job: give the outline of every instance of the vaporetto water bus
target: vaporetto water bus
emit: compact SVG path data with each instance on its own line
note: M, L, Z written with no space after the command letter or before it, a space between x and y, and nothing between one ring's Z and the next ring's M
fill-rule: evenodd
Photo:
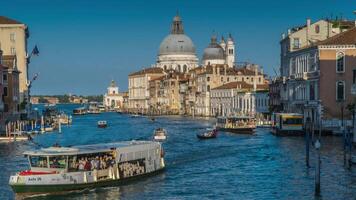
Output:
M130 180L160 172L165 168L163 148L159 142L149 141L128 141L124 142L66 147L51 147L33 151L27 151L23 153L28 159L30 166L29 170L22 171L10 177L9 183L15 193L29 194L42 193L49 193L83 189L97 187L118 185Z
M304 135L303 124L303 116L302 114L294 113L273 113L271 118L272 120L272 133L279 136L300 136Z

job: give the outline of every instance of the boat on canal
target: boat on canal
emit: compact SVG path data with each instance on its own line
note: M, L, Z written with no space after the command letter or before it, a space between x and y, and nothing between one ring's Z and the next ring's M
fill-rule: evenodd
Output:
M167 131L165 129L161 128L157 128L154 132L154 140L161 141L166 140L167 136L165 135L167 135Z
M298 113L273 113L272 118L272 132L274 135L281 136L300 136L304 135L303 124L303 115Z
M256 128L255 118L248 116L235 116L233 117L218 117L216 125L217 130L227 132L237 133L246 134L253 134Z
M215 129L214 129L212 130L211 130L207 132L201 133L203 134L197 134L197 137L200 139L209 139L216 138L218 133L219 132Z
M73 111L73 115L83 115L87 114L87 109L84 107L78 107L80 108L75 108Z
M9 177L9 184L17 195L52 193L57 193L65 191L79 190L97 187L109 186L113 186L125 183L130 180L152 175L161 171L165 168L163 149L159 142L149 141L127 141L123 142L64 147L51 147L38 150L23 152L28 159L30 169L18 173Z
M106 128L107 126L107 121L103 120L100 120L100 122L99 120L97 124L98 128Z

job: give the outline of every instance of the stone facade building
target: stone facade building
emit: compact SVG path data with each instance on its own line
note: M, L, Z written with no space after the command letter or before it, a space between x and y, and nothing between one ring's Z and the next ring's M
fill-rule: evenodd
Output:
M268 85L264 84L252 85L245 82L239 81L234 81L215 88L211 90L211 110L212 116L227 116L242 115L255 116L259 114L264 114L269 112L268 107Z
M156 78L161 76L164 75L163 69L161 68L155 67L153 68L149 68L141 70L137 72L131 73L129 76L129 84L128 88L129 98L129 103L128 108L133 112L147 112L148 108L149 108L150 94L149 81Z
M356 38L356 28L352 28L348 30L343 29L332 37L327 37L321 41L313 43L297 50L289 51L285 54L282 52L281 56L286 62L282 63L281 70L280 92L281 102L284 111L289 112L294 112L303 113L305 117L310 117L314 122L319 122L320 116L324 119L325 126L328 126L329 121L343 118L342 113L344 113L345 117L350 117L350 113L345 111L346 106L352 103L354 97L351 93L356 67L355 50Z
M109 109L122 109L124 106L124 94L119 92L119 88L116 84L114 80L112 80L108 88L107 89L107 93L104 94L103 103L104 106Z
M19 102L27 101L28 94L27 83L28 74L27 70L28 65L27 58L27 41L29 34L28 27L24 24L18 21L2 16L0 16L0 48L3 52L4 55L15 56L16 58L16 62L17 70L20 72L19 77L19 85L20 97Z

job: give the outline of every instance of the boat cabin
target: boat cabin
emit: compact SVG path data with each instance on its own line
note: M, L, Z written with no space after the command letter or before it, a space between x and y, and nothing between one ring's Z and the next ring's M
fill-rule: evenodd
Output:
M79 107L81 108L76 108L73 110L73 114L76 115L82 115L87 113L87 109L84 107Z
M292 134L293 133L302 133L303 131L303 115L298 113L273 113L272 116L272 126L273 132L277 134L282 133Z
M113 166L118 163L141 159L147 159L149 152L160 153L161 149L159 143L140 141L142 142L133 141L129 142L112 143L96 145L86 145L74 147L50 147L35 151L27 151L23 153L28 159L30 166L30 170L23 173L49 173L72 172L84 171L103 170ZM159 158L158 154L154 154ZM155 158L152 154L151 158Z
M245 116L237 116L233 117L218 117L217 122L217 127L224 128L234 128L251 127L251 128L255 127L255 120L253 117Z

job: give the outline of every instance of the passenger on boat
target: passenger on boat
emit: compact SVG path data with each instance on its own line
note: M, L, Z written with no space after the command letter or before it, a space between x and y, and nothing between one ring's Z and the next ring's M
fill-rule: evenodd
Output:
M85 160L84 170L89 171L91 170L91 165L90 161L88 161L87 157Z

